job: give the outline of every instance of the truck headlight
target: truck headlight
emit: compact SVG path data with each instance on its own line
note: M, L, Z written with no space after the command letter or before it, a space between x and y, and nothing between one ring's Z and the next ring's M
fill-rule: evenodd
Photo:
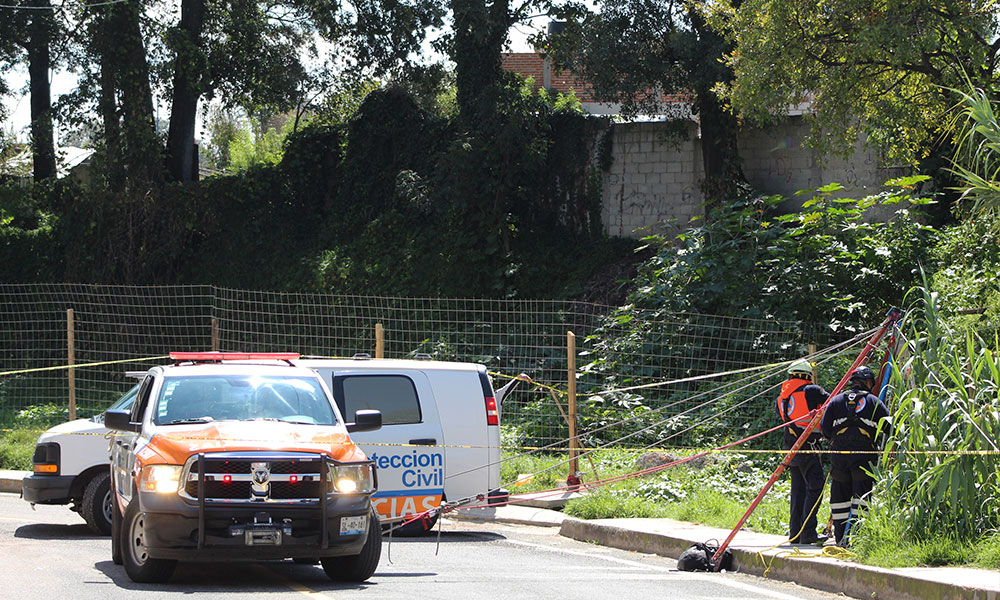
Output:
M168 494L178 492L182 466L178 465L153 465L142 468L139 486L140 490Z
M340 493L355 493L360 494L371 493L374 489L374 480L372 474L372 470L370 464L359 464L355 465L332 465L330 471L330 478L333 490Z

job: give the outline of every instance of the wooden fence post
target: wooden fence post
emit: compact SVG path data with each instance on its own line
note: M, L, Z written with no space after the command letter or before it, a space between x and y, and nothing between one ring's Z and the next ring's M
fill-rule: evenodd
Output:
M568 409L569 445L569 463L570 475L575 478L579 471L577 458L578 454L579 442L577 438L576 384L576 359L575 334L571 331L567 331L567 366L568 388Z
M75 375L75 351L74 347L75 343L74 337L75 333L74 314L74 309L67 309L67 362L69 366L68 371L68 379L69 399L68 397L69 420L76 420Z
M815 361L815 355L817 351L817 344L808 344L808 352L810 356L813 360L811 361L812 369L812 382L818 385L818 369L817 365Z
M382 323L375 323L375 358L380 359L384 358L384 331Z

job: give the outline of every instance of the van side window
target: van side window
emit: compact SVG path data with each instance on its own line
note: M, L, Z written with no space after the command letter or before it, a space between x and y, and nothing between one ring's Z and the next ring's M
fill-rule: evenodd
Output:
M399 375L359 375L338 377L334 384L336 397L343 403L344 416L347 421L353 420L355 411L363 409L372 409L381 411L383 425L415 423L421 422L421 413L415 385L408 377Z

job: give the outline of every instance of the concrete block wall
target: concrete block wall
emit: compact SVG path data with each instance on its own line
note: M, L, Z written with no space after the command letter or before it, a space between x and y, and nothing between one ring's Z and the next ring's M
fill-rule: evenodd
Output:
M820 155L802 145L809 128L800 117L789 117L784 123L766 128L746 129L740 132L739 146L745 174L753 187L765 192L790 196L799 190L815 188L832 183L839 183L846 188L836 196L859 198L882 191L885 181L905 175L908 169L883 164L878 151L868 146L860 139L856 142L853 153L847 158ZM798 208L803 200L795 199L786 203L785 208L791 210Z
M702 202L699 186L702 175L700 148L694 140L695 124L691 124L688 140L667 139L663 137L662 128L653 123L614 124L612 132L612 163L603 176L602 188L603 206L602 218L609 236L637 237L682 228L694 217L703 215Z
M602 218L608 235L640 238L651 233L677 232L687 226L693 217L704 217L700 187L703 176L700 141L696 123L691 122L687 140L664 139L662 123L616 123L612 129L612 163L603 176L602 198L603 206ZM739 147L745 174L753 187L764 193L790 196L783 208L790 211L798 208L807 197L791 197L794 192L836 182L846 187L838 196L859 198L880 191L885 180L906 175L906 168L882 166L877 152L859 141L850 158L822 157L802 144L808 126L798 117L790 117L782 124L764 129L746 129L740 133ZM877 213L869 218L881 218Z

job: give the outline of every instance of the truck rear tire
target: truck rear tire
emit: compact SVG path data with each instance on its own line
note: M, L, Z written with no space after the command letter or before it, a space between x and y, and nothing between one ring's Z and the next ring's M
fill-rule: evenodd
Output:
M109 535L112 529L110 473L106 471L100 473L91 479L85 488L80 509L80 513L91 530L100 535Z
M134 498L127 507L122 523L121 532L121 553L125 570L131 580L138 583L156 583L163 582L169 579L176 567L176 560L159 559L149 558L145 542L143 525L145 516L139 509L138 500Z
M381 551L381 529L377 513L372 508L369 518L369 525L365 543L360 553L353 556L323 557L321 561L322 566L327 575L334 581L351 582L362 582L370 578L377 568Z

